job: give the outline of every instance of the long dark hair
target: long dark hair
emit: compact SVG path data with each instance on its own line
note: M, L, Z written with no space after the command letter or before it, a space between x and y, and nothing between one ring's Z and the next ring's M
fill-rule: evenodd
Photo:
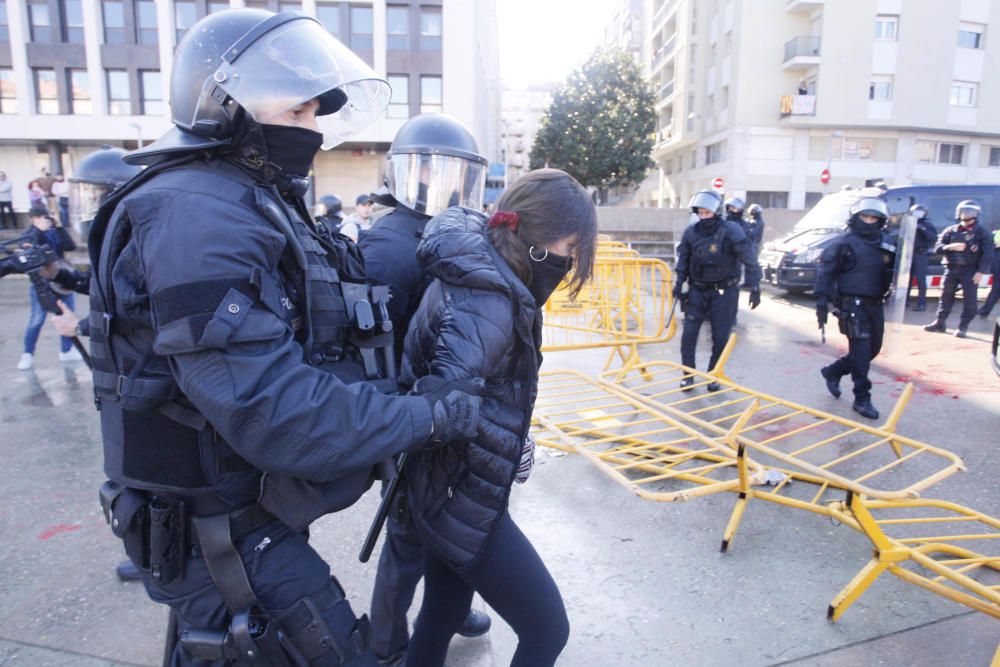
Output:
M497 202L497 212L514 212L519 215L515 230L508 225L502 225L491 228L488 233L491 241L522 282L527 285L532 279L532 262L529 258L529 250L534 247L537 255L539 248L573 235L577 237L572 275L569 282L571 295L575 297L590 278L593 268L597 229L596 210L590 195L572 176L558 169L541 169L528 172L507 189Z

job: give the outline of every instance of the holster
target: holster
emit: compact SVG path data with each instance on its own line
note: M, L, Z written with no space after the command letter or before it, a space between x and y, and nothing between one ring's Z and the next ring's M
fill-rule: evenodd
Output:
M149 505L149 569L152 580L157 583L164 584L183 577L184 560L186 544L186 527L187 517L184 502L174 499L154 497Z

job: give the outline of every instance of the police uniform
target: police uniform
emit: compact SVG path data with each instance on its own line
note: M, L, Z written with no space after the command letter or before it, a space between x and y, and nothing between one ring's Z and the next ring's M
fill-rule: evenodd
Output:
M815 285L817 305L821 325L825 324L827 310L832 304L839 320L840 331L848 337L849 353L821 370L830 392L839 397L839 379L849 373L854 383L854 409L865 417L878 418L878 413L871 404L871 383L868 377L871 362L878 354L882 345L884 330L883 300L890 286L894 267L895 248L885 242L881 228L887 218L887 209L881 199L867 197L855 205L849 231L842 233L823 251ZM880 218L881 223L865 223L857 216L868 213Z
M924 328L931 331L945 331L947 319L953 307L957 291L961 288L963 295L963 307L956 335L963 337L969 325L977 313L977 288L974 279L975 273L988 274L992 271L993 241L990 234L978 220L978 210L976 223L970 227L961 222L947 227L938 238L934 251L943 255L945 267L944 279L941 298L934 323ZM965 249L958 251L947 249L948 244L965 243Z
M708 368L713 370L729 337L738 306L740 266L745 267L745 284L751 288L751 304L759 303L759 282L761 273L749 241L737 223L719 219L718 214L721 204L719 200L715 217L691 223L685 230L677 247L676 282L675 292L687 281L691 285L684 297L685 313L681 345L682 364L695 369L695 348L702 323L708 318L712 329L712 350ZM719 198L715 193L704 191L695 195L691 205L692 210L713 205L712 197ZM701 204L697 201L700 196L705 200Z
M919 215L914 242L914 249L911 270L911 284L907 290L907 300L912 287L912 283L916 282L918 297L914 310L923 311L926 307L927 280L929 263L929 255L936 242L937 234L935 227L927 217L926 209L918 204L911 208L911 214Z
M993 231L993 258L991 270L993 281L991 289L983 306L979 311L979 315L983 317L988 317L993 308L1000 299L1000 230Z

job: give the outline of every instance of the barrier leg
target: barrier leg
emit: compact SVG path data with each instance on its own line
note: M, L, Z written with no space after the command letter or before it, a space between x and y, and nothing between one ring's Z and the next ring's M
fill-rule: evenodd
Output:
M828 620L837 621L840 617L891 564L887 562L880 562L876 557L867 564L837 595L830 604L828 610Z
M991 663L990 667L1000 667L1000 646L999 644L996 652ZM995 279L1000 279L999 277Z
M729 379L725 374L725 366L734 349L737 337L735 333L731 333L726 345L721 353L719 358L715 366L708 375L722 379Z
M748 502L753 496L747 465L746 448L745 444L741 443L737 447L737 455L736 459L739 482L738 498L726 527L720 549L721 553L726 553L740 524ZM756 411L759 403L755 400L751 405L740 417L727 434L726 441L731 446L736 443L736 434L742 430Z
M905 386L901 395L894 406L889 416L881 428L887 431L895 433L898 422L913 393L914 387L912 381ZM900 445L893 439L889 444L892 446L898 458L902 458L902 453Z

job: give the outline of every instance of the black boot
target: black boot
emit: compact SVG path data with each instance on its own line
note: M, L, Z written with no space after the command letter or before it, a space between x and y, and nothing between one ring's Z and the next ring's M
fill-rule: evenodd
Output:
M139 572L135 565L130 560L126 560L118 564L115 569L116 574L120 581L126 582L131 581L140 581L141 577Z
M683 378L680 384L682 391L687 392L691 391L694 381L693 377L690 376Z
M856 398L852 406L855 412L869 419L878 419L879 415L878 411L872 404L870 398Z
M839 387L840 377L836 376L825 367L823 367L820 372L825 381L827 389L835 398L839 398L841 395L841 391Z
M934 322L930 324L923 327L925 331L932 332L946 332L946 327L945 323L939 320L935 320Z
M488 632L491 626L491 619L487 614L474 609L470 609L469 614L457 632L461 637L472 638L482 636Z
M707 392L715 392L720 391L721 387L718 382L712 381L706 386Z
M955 331L954 336L958 338L965 338L968 336L967 331L967 327L960 327Z

